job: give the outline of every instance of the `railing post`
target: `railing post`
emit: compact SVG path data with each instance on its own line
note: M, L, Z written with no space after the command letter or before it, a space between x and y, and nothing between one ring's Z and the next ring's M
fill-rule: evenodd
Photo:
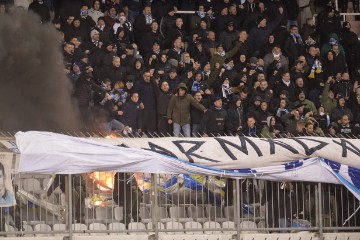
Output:
M236 216L237 235L237 240L240 240L240 213L241 209L240 204L240 181L237 177L236 182L236 202L235 206Z
M68 176L68 191L67 189L68 195L68 218L69 236L69 240L72 240L72 207L73 207L72 200L72 177L70 173Z
M155 230L155 239L157 240L158 238L158 224L159 218L157 208L158 204L158 200L157 183L157 175L155 174L151 174L152 178L151 176L152 187L151 194L152 198L151 205L152 211L153 226Z
M323 238L323 216L322 209L323 211L322 198L322 184L320 183L318 183L318 211L319 235L319 239L322 240Z

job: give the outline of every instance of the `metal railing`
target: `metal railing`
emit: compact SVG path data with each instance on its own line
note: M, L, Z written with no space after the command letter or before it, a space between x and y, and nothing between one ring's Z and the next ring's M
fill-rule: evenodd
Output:
M360 202L344 186L331 184L303 182L277 182L251 179L231 179L208 176L180 174L181 175L159 174L96 172L78 175L60 175L14 174L13 179L17 205L15 207L1 208L0 221L1 230L0 236L16 236L20 237L39 236L67 236L71 239L78 235L130 235L135 234L153 237L157 239L164 234L217 234L230 239L234 236L239 239L242 234L252 233L292 233L303 231L317 233L320 237L329 232L360 232L360 214L356 212L360 206ZM75 136L106 136L101 133L82 133ZM2 134L2 138L13 138L12 133ZM347 136L353 138L358 138L358 136Z

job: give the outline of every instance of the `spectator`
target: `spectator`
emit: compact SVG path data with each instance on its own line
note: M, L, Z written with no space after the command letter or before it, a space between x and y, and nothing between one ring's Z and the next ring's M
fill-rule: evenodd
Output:
M259 137L261 133L261 127L260 127L257 125L255 117L250 115L250 116L247 117L247 121L246 123L241 130L241 133L246 136L255 137Z
M151 74L149 70L145 70L143 74L143 79L137 81L134 87L134 91L138 92L139 94L140 103L140 107L143 111L143 117L142 115L143 125L143 132L150 135L150 136L156 132L156 97L154 87L151 83Z
M199 28L201 24L201 21L203 21L206 23L207 29L210 29L210 19L209 15L213 14L212 13L211 9L207 12L205 12L205 6L201 5L199 5L198 8L198 10L195 15L192 16L190 22L190 30L193 31ZM205 40L204 38L203 40Z
M317 109L312 101L306 99L306 95L304 90L300 90L297 94L298 98L298 100L293 103L296 105L301 104L305 106L307 109L315 114L317 114Z
M284 49L284 54L288 57L289 61L289 65L294 65L296 59L301 55L305 53L305 47L302 39L300 34L299 33L299 29L297 25L293 25L291 26L290 27L290 36L285 40Z
M272 47L272 52L265 55L264 58L265 67L264 70L266 72L272 72L275 70L279 71L277 70L284 69L282 70L287 71L289 70L288 65L289 63L286 57L282 55L281 49L279 45L275 44L273 48Z
M201 121L201 133L202 131L204 137L211 136L220 136L224 135L225 131L225 124L227 117L227 112L222 107L222 101L220 97L215 97L213 100L213 105L204 115Z
M125 133L129 133L133 135L134 136L139 136L142 130L142 124L143 126L142 117L142 111L138 102L139 100L139 94L136 92L132 92L130 95L130 101L125 103L121 109L122 113L120 117L121 122L125 125L124 129Z
M191 105L191 110L190 114L191 118L191 129L192 135L193 137L197 137L201 136L201 120L204 114L204 112L192 106ZM194 97L194 99L205 107L207 108L209 104L207 100L209 99L204 100L202 97L202 96L201 92L195 92Z
M315 117L315 119L318 123L319 128L321 128L324 133L325 133L330 125L331 121L330 119L330 115L324 111L326 110L322 104L318 109L318 113Z
M191 137L190 120L190 107L191 105L200 110L206 112L206 108L197 101L189 94L187 94L188 89L184 83L180 83L176 90L176 95L172 96L168 106L167 113L168 123L173 124L173 128L174 136L179 137L181 130L182 130L185 137Z
M295 88L294 84L290 79L290 73L286 71L282 73L282 79L279 81L275 83L274 87L275 93L275 97L279 97L281 92L285 90L286 91L289 93L289 100L291 101L295 100L295 91L294 93Z
M253 113L256 120L256 121L261 129L265 126L267 125L267 118L272 115L268 109L268 102L266 102L263 98L260 104L260 108L258 109Z
M101 1L99 0L95 0L92 5L92 7L89 11L88 15L92 18L94 22L98 22L98 18L100 17L104 17L104 13L102 12L100 6L101 8Z
M281 117L283 122L285 126L285 131L288 135L291 134L295 134L299 133L297 124L300 119L300 114L298 110L296 109L300 106L299 105L294 107L296 108L290 112L286 114Z
M162 136L167 136L172 134L171 124L168 124L167 117L167 111L168 105L172 96L169 85L168 81L162 81L160 84L160 89L158 86L155 79L151 78L151 83L153 86L156 96L157 121L157 125L158 133Z
M276 19L272 22L267 25L267 19L263 16L259 16L257 19L257 27L252 28L249 33L249 38L248 40L251 45L251 48L254 53L255 56L258 56L260 53L260 51L265 44L268 38L268 37L271 33L277 26L280 22L282 17L283 9L281 6L279 9L279 13L280 13Z
M140 12L142 9L146 9L145 11L147 16L150 17L149 12L149 10L151 14L151 7L146 5L144 8L145 1L143 0L123 0L123 4L124 10L127 15L130 22L134 25L138 16L141 15ZM149 23L151 22L147 22L145 23Z
M221 32L221 33L219 36L219 42L223 47L225 52L226 52L230 51L233 47L233 42L238 39L239 31L235 30L234 23L235 22L230 21L227 23L227 27L225 31Z
M112 65L105 68L101 74L101 79L103 80L107 78L111 80L113 86L115 83L115 82L119 80L124 81L125 79L126 74L126 70L125 68L121 66L121 61L119 57L115 57L112 62Z
M353 89L353 85L351 83L349 78L349 74L347 72L343 72L341 75L341 79L339 79L340 81L335 82L333 88L334 94L336 95L340 94L341 95L347 100L348 100Z
M355 132L354 126L351 124L350 123L349 115L345 114L341 117L340 123L338 125L338 133L346 137L353 136Z
M152 30L145 34L145 35L140 46L140 54L141 52L142 56L146 56L150 55L150 54L153 49L154 43L157 43L158 46L161 47L161 36L158 30L159 27L157 22L155 21L153 21L150 27L151 29ZM160 47L158 50L154 50L159 52L156 53L156 55L159 55L160 51Z
M348 115L350 122L354 121L353 120L353 116L351 110L345 106L345 103L346 101L344 96L340 94L337 98L337 106L331 112L331 121L333 122L340 123L341 117L344 115Z
M160 27L160 32L163 39L167 39L169 37L168 35L171 30L172 29L176 26L175 24L176 22L175 11L173 6L169 6L167 10L167 15L165 15L161 18Z
M29 6L28 10L33 12L39 15L41 23L46 23L50 21L50 11L48 7L44 2L43 0L34 0Z
M244 124L244 111L241 98L239 96L235 95L233 98L233 104L229 107L226 122L226 129L227 134L232 136L241 134L240 133Z
M215 65L217 62L220 66L224 64L226 58L227 59L231 59L237 52L241 46L241 42L238 41L235 45L230 51L226 52L225 53L224 47L220 44L216 47L216 51L211 58L211 67L212 71L215 67Z
M269 116L266 120L266 124L262 129L261 133L261 137L270 138L272 138L279 137L281 133L282 134L284 130L282 125L276 122L276 118L273 116Z
M141 44L142 40L146 33L150 31L151 30L150 26L154 19L153 18L151 12L151 7L147 5L143 8L143 13L137 16L136 15L134 11L128 8L128 13L129 21L133 24L134 28L134 33L137 45ZM139 1L132 0L128 0L125 2L137 2L139 5ZM134 16L136 16L135 21L133 19Z
M333 77L328 77L328 78L324 86L322 94L321 103L324 107L325 112L327 113L331 113L333 109L337 106L337 102L335 98L333 97L335 96L333 91L330 88L330 84L336 81L335 80Z
M181 42L185 42L187 40L186 35L185 28L184 30L183 22L182 18L178 18L180 17L176 18L175 25L173 28L169 29L169 31L165 39L164 40L164 46L166 49L171 48L171 43L175 42L173 41L180 38Z

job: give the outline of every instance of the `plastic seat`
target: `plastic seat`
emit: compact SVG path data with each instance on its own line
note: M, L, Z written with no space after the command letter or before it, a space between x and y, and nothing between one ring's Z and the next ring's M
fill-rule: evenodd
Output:
M32 226L25 224L23 226L23 230L27 232L33 232L33 230ZM30 233L26 233L25 235L24 233L24 237L34 237L34 234Z
M152 222L148 222L147 225L147 229L149 233L149 234L153 234L155 233L155 229L153 229L153 224ZM159 222L157 224L158 230L163 230L165 229L165 225L163 223ZM159 232L159 234L166 234L163 232Z
M256 230L243 230L245 229L249 229L251 228L256 229L257 227L256 223L252 221L242 221L240 224L241 233L258 233L258 231Z
M124 219L123 212L123 207L119 206L120 207L115 207L114 210L114 218L115 220L120 222L121 221Z
M76 224L72 224L72 230L75 231L84 231L88 230L87 226L84 224L78 223L74 223ZM73 233L73 235L78 236L86 236L90 235L87 233L83 233L85 232L81 233L80 232L78 233Z
M266 228L266 222L263 220L262 220L258 222L257 227L260 228ZM260 230L257 232L262 233L268 233L268 231L264 230Z
M52 236L52 231L50 226L46 224L36 224L34 227L35 236L38 237L45 237ZM49 232L48 234L44 233L35 233L40 231L45 232Z
M224 217L222 210L222 207L216 206L207 206L206 209L206 214L207 218L211 220L211 221L218 222L224 222L230 220Z
M131 230L144 230L144 232L131 232L128 234L133 235L142 235L147 234L146 232L146 228L144 223L140 222L132 222L128 224L128 228L129 232Z
M182 224L179 222L167 222L166 225L166 229L178 230L182 230L184 229ZM165 232L168 234L184 234L184 231L178 231L176 232Z
M140 207L139 210L139 214L141 218L141 222L146 223L148 223L152 221L152 220L149 209L146 207Z
M227 206L223 208L225 209L224 210L225 218L226 218L231 221L234 221L235 217L236 219L235 213L236 215L235 211L235 207L233 206Z
M192 218L188 218L186 213L186 209L183 207L173 206L175 207L170 207L169 212L170 214L170 218L174 219L175 221L182 222L190 222L194 220Z
M17 230L12 226L11 226L5 223L5 231L11 233L11 232L15 232ZM8 234L5 236L10 237L16 237L16 235L14 234Z
M125 224L117 222L113 222L108 225L108 230L117 230L121 231L126 230L126 228ZM127 235L127 233L125 232L120 232L116 233L109 233L109 235Z
M187 208L188 217L193 219L194 221L202 223L208 221L207 217L206 219L204 208L199 206L191 206Z
M161 220L160 221L165 223L166 222L172 221L172 219L168 217L167 209L164 207L157 207L156 206L155 211L157 211L157 218ZM151 208L150 210L150 216L151 214Z
M66 225L61 223L57 223L59 224L54 224L52 228L53 231L64 231L65 233L66 229ZM64 233L55 233L54 236L60 236L64 235Z
M37 179L33 178L23 179L23 183L22 185L24 190L27 192L38 194L44 193L45 192L41 187L40 181Z
M208 229L217 229L221 230L221 228L220 223L212 221L207 221L209 222L205 222L203 226L204 230L204 233L207 234L221 234L221 231L211 230L205 230Z
M203 233L202 228L203 230L201 223L197 222L186 222L185 225L185 233L188 234L201 234ZM200 231L189 231L187 230L192 230L190 229L202 230Z
M89 230L98 231L100 231L95 233L90 233L91 236L95 236L108 235L106 232L101 233L101 231L106 231L107 229L106 225L102 223L91 223L89 226Z
M95 209L95 219L106 223L111 222L112 222L112 217L113 219L112 212L112 208L110 207L98 207L96 208Z
M223 222L221 226L222 226L222 229L224 233L232 234L236 234L237 232L235 228L235 223L232 221L225 221L227 222Z

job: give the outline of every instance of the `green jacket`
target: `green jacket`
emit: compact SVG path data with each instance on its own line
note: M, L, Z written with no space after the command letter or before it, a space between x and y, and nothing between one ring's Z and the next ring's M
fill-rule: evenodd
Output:
M224 63L225 59L233 57L238 51L240 48L242 44L242 42L237 41L236 44L230 51L226 52L224 56L222 56L218 54L215 53L211 58L210 64L211 68L211 70L214 70L215 66L215 63L219 63L221 67Z
M182 126L186 124L190 124L190 109L191 105L198 109L202 111L204 111L206 108L198 102L189 94L185 94L185 96L181 97L177 95L172 96L169 103L167 110L167 117L168 119L172 119L173 123L176 123L181 125ZM180 83L177 89L177 91L180 87L184 87L186 89L187 89L186 85L184 83Z
M325 83L322 94L321 103L324 106L325 112L330 114L333 109L336 108L337 104L337 103L336 99L330 99L328 96L330 85L329 83Z
M305 108L309 109L311 111L315 114L318 112L316 107L313 102L307 99L303 100L305 101L300 102L299 100L294 103L295 106L301 103L305 105Z

